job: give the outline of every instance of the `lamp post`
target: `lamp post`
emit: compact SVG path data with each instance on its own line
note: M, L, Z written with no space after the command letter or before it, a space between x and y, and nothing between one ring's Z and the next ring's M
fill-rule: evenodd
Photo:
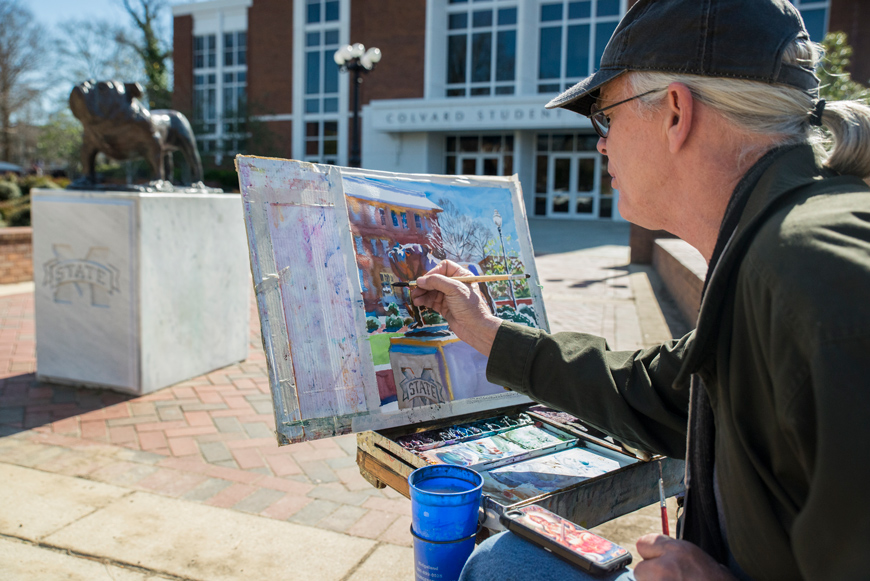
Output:
M350 167L361 167L361 161L359 119L359 86L362 82L362 73L373 70L382 57L381 51L376 46L367 50L363 44L357 43L352 45L347 45L337 50L334 54L334 60L342 72L353 72L353 119L351 152L349 163Z
M505 271L505 274L511 274L509 270L504 244L502 232L502 217L496 208L494 211L493 220L498 230L500 240ZM511 280L508 280L509 290L511 298L515 311L517 311L518 307L514 293L513 285Z

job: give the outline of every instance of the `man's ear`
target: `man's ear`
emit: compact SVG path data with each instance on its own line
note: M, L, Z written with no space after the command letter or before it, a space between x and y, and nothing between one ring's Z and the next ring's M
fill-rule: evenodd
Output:
M666 102L665 131L667 136L670 153L677 153L683 148L691 132L693 124L694 99L689 88L684 83L670 83L667 89Z

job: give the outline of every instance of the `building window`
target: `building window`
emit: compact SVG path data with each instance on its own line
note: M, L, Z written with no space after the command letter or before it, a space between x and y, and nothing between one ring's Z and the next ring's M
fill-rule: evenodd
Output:
M414 216L415 227L419 230L422 230L423 226L422 225L422 221L420 215L415 213Z
M216 73L195 72L194 77L194 120L195 130L197 134L215 134L217 125L217 112Z
M245 119L246 115L246 70L242 70L234 72L223 72L223 131L225 135L241 133L246 129Z
M539 134L537 138L535 168L535 193L534 214L541 216L575 218L613 218L613 192L605 158L596 151L597 136L585 134Z
M216 35L203 35L194 37L194 69L216 68Z
M380 221L381 225L386 225L385 210L382 208L378 208L378 212L380 217Z
M619 0L581 0L564 2L543 2L539 7L538 93L558 93L593 73L597 67L607 43L615 30L622 15Z
M451 0L447 13L447 62L446 97L483 96L497 94L515 94L517 30L517 4L503 1L477 1L472 4L455 0Z
M330 164L336 164L338 151L338 125L337 121L308 121L306 124L306 161L320 162Z
M450 136L446 138L445 173L451 175L513 175L513 149L514 139L513 135L466 135L464 136Z
M334 22L339 20L339 0L307 0L306 15L306 24L315 24L325 22Z
M799 9L803 18L806 27L812 41L819 43L823 40L828 28L828 16L830 0L792 0L792 4Z
M303 115L306 123L306 160L321 163L338 164L339 70L333 59L333 55L340 45L339 36L340 0L305 0L304 61L302 82L304 89ZM315 147L315 140L319 140L319 145Z
M194 37L194 129L200 143L208 142L212 145L207 149L202 146L202 153L214 154L218 159L221 155L237 153L245 148L247 133L246 123L247 51L247 31L232 31L218 35L214 34Z
M306 32L305 114L334 113L338 112L338 89L339 69L332 58L339 45L338 39L339 35L338 28L328 30L316 30Z
M408 224L406 211L401 213L402 227L404 229L408 229Z
M361 236L355 236L354 238L357 255L358 254L364 255L365 253L364 245L363 244L363 240Z
M391 210L391 214L393 225L394 227L398 227L399 223L397 213L393 210Z
M384 253L386 255L388 254L391 246L389 240L385 239L381 239L381 242Z
M361 289L364 293L368 291L365 281L366 278L364 270L362 268L358 268L359 279L361 285Z
M246 66L246 54L247 44L245 31L224 33L224 67Z
M379 256L378 240L373 238L370 242L372 249L372 255L374 256Z

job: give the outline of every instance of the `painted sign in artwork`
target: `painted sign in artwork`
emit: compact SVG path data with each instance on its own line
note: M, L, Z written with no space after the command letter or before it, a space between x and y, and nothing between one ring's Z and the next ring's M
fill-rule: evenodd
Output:
M239 156L237 160L259 309L280 434L293 441L430 420L529 401L486 380L486 358L459 339L437 313L413 306L407 287L397 287L392 283L413 281L444 260L453 260L475 274L530 274L527 280L479 284L479 288L493 312L501 318L537 328L547 328L520 189L516 178L391 174L289 161Z

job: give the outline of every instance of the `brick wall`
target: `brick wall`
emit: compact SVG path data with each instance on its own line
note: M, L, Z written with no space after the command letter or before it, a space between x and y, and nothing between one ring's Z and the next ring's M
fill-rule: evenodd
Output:
M292 114L293 68L293 2L285 0L255 0L248 12L248 80L249 110L252 115ZM291 149L291 122L264 122L264 129L270 134L266 137L274 143L265 154L289 158L293 157Z
M829 23L829 31L844 31L848 36L848 40L854 51L850 68L852 79L865 85L870 84L870 3L866 0L833 0L831 4Z
M695 327L700 307L703 285L707 270L707 264L700 252L684 241L677 239L658 239L653 246L653 264L669 293L673 297L686 321L691 326Z
M193 51L192 47L193 37L193 19L191 15L183 15L174 18L173 45L174 87L172 97L172 107L190 117L193 109L193 80L192 67Z
M651 231L631 223L629 240L630 250L630 262L638 264L648 264L652 263L653 257L653 248L656 240L662 238L674 238L673 235L663 230Z
M32 227L11 227L9 228L0 228L0 284L18 283L33 280L32 249Z
M418 99L424 96L425 31L426 17L426 3L419 1L395 0L366 0L366 2L351 2L351 42L363 44L367 47L379 47L383 54L383 66L364 78L360 93L360 102L362 106L373 100L388 99ZM348 99L352 104L352 91Z
M370 74L363 74L363 82L360 86L360 108L374 100L389 99L420 99L424 97L424 78L426 19L426 3L419 1L395 0L366 0L366 2L351 2L351 42L364 44L367 48L378 47L383 53L383 65ZM353 106L353 87L351 82L348 104L351 111ZM348 153L352 146L352 132L348 137Z

